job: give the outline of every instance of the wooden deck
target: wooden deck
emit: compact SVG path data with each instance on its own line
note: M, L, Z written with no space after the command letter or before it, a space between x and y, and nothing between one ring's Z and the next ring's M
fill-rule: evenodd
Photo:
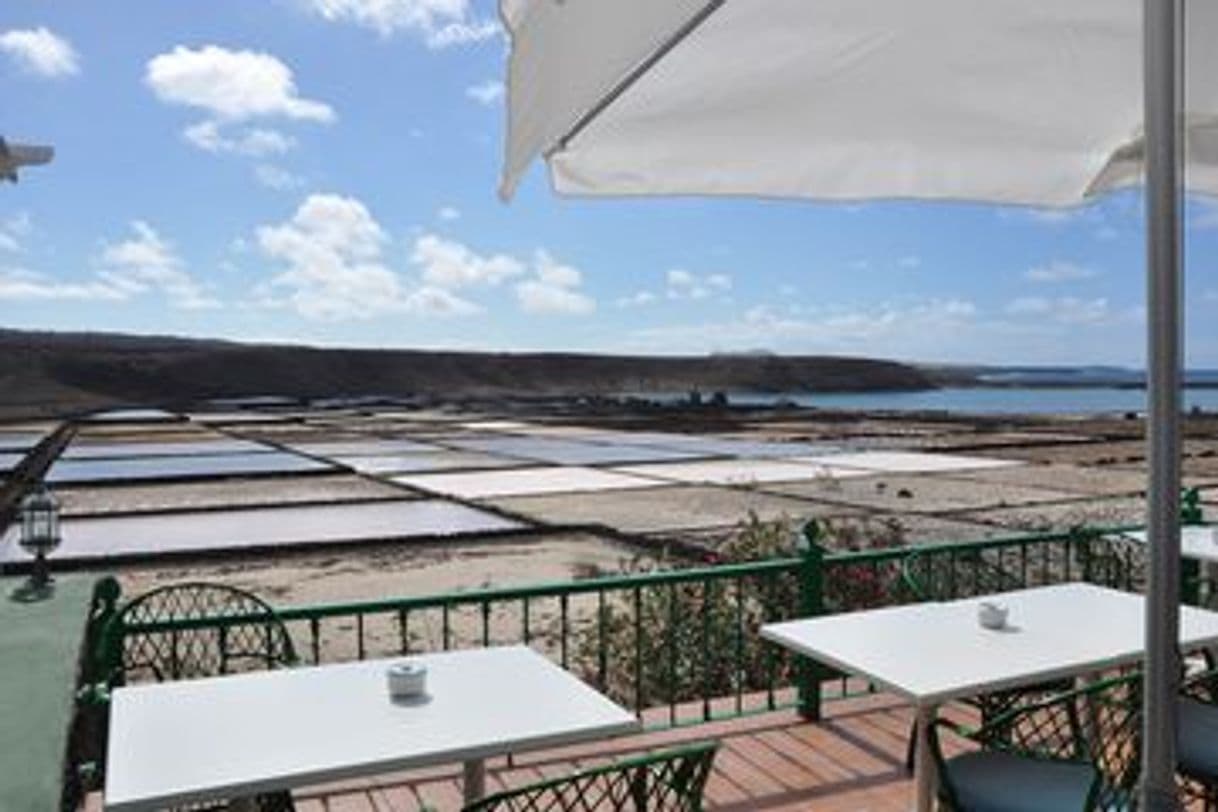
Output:
M908 706L889 694L826 703L826 718L817 725L803 721L793 711L774 712L738 719L624 738L560 750L521 754L509 765L504 758L488 763L487 792L529 783L630 754L680 743L715 738L723 742L706 792L707 808L724 812L751 812L763 810L816 810L820 812L908 812L912 799L912 781L903 766L912 716ZM461 808L460 767L382 776L373 780L304 790L296 794L298 812L416 812L427 805L442 812Z

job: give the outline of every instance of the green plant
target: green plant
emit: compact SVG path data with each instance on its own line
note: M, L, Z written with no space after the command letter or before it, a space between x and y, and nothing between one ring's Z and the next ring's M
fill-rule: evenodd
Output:
M762 690L795 676L795 659L759 639L759 626L792 618L799 612L801 585L794 571L783 571L764 578L702 581L639 588L607 598L594 617L581 619L573 628L572 667L618 700L644 707ZM797 530L789 516L765 521L751 511L732 535L707 561L723 565L797 557L804 543L851 550L900 546L905 530L895 521L810 521ZM828 602L869 605L890 594L899 574L893 567L841 567L826 594ZM671 561L637 558L623 564L623 573L635 574L670 568Z

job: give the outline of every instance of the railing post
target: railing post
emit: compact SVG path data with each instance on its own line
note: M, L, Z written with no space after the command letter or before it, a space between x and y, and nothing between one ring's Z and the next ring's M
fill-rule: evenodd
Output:
M824 613L823 578L824 549L820 545L821 528L818 522L812 520L804 525L798 544L801 561L799 575L799 617L817 616ZM799 657L797 663L797 678L798 712L802 718L811 721L819 721L821 717L821 677L819 664L805 657Z
M109 575L95 582L83 644L84 679L88 682L102 683L108 680L121 665L122 651L122 639L121 630L114 627L112 620L117 613L118 603L121 597L121 588L117 580Z
M1182 603L1195 606L1200 604L1200 588L1202 579L1200 562L1196 559L1181 557L1180 561L1181 573L1181 586L1180 599ZM1180 521L1183 526L1204 524L1204 518L1199 489L1195 488L1183 489L1181 496Z

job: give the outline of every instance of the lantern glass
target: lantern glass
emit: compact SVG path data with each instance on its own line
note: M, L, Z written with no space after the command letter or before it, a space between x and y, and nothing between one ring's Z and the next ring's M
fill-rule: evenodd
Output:
M22 521L21 546L33 554L45 554L57 547L60 541L59 530L59 504L52 494L43 487L26 497L21 504Z

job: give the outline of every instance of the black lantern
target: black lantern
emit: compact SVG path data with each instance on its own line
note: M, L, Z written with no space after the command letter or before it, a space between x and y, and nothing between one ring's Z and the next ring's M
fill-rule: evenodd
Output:
M21 522L20 546L35 558L29 586L38 589L47 586L51 581L46 558L60 544L59 517L60 503L44 485L39 485L37 489L23 499L20 506Z

